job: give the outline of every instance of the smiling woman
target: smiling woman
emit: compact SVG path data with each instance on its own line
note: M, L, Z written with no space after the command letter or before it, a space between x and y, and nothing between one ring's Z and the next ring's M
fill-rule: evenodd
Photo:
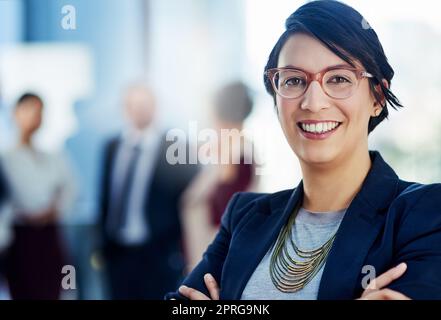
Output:
M286 28L270 54L264 76L266 90L272 95L281 127L292 150L299 160L303 179L296 188L271 194L240 193L233 196L223 217L220 231L205 253L202 260L184 281L178 292L168 293L167 298L182 299L329 299L441 299L441 209L441 184L425 185L401 180L378 152L368 150L368 134L388 116L388 105L394 108L402 106L390 89L394 71L388 62L376 33L356 10L337 1L313 1L302 6L287 19Z

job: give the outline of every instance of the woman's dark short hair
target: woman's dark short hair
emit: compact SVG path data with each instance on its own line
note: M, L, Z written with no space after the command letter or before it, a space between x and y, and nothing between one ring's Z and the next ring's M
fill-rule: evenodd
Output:
M21 105L25 102L29 101L30 100L36 100L42 105L44 104L42 98L38 95L34 93L28 92L26 92L19 97L15 105L15 108L19 107Z
M243 83L239 81L235 81L226 85L219 90L215 97L215 110L217 117L221 119L221 120L238 123L242 123L247 117L251 113L253 106L253 100L249 88Z
M310 2L302 6L289 16L285 24L285 32L280 37L270 54L265 70L277 67L278 60L281 49L290 36L297 33L305 33L317 39L338 56L351 65L355 66L354 61L359 61L367 71L375 77L369 79L370 88L377 102L381 104L382 97L373 87L379 85L386 101L382 106L382 111L379 116L370 118L368 128L368 134L388 116L387 103L395 109L403 107L395 95L382 83L381 79L386 79L390 87L394 72L388 61L377 35L358 11L347 5L333 0L320 0ZM276 104L276 95L267 76L264 76L264 82L267 92L271 94Z

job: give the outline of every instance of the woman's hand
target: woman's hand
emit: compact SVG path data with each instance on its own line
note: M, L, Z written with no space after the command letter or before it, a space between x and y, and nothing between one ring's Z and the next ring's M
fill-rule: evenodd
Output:
M382 274L369 283L368 287L364 291L362 295L358 300L411 300L410 298L404 295L399 292L389 289L383 287L388 285L395 280L403 275L407 268L407 264L402 263L397 266L393 268Z
M210 295L210 297L207 296L201 292L195 289L184 286L179 287L179 293L191 300L219 300L219 287L216 281L212 275L208 273L204 275L204 281Z

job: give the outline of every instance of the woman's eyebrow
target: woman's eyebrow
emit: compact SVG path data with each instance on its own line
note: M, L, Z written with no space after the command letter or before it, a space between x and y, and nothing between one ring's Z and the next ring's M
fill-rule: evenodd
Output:
M327 67L326 69L330 69L343 68L353 68L353 66L347 63L341 63L343 64L339 64Z
M322 70L329 69L346 68L352 68L354 67L346 63L341 63L343 64L338 64L329 66L322 69ZM306 69L297 66L291 65L287 65L282 68L291 68L306 71Z

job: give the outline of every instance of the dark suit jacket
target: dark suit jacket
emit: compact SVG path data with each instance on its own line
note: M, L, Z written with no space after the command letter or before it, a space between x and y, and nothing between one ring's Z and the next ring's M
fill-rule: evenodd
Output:
M318 293L318 299L352 299L360 297L362 292L362 280L367 274L362 272L363 266L368 265L375 267L377 276L401 262L406 262L408 267L404 275L388 286L414 299L441 299L441 184L424 185L402 181L382 158L378 152L370 152L373 164L359 192L351 203L342 221L325 266ZM303 186L301 181L297 188L272 194L239 193L232 198L222 220L221 228L215 239L204 254L203 259L182 283L208 294L202 278L205 273L212 273L220 286L220 299L239 299L249 279L259 263L276 239L280 230L287 220L297 202L302 199ZM166 298L184 299L178 292L168 294Z
M196 165L172 165L167 163L166 158L166 151L171 142L167 142L163 137L157 154L150 185L146 194L144 207L146 217L150 227L151 233L148 243L145 244L145 248L153 254L157 262L161 259L165 261L175 261L177 265L172 269L177 270L181 270L184 265L183 261L179 261L177 257L182 257L182 242L181 221L179 211L179 200L184 190L193 177L196 173L197 169ZM118 147L121 142L120 138L118 137L110 140L106 145L104 155L104 162L101 185L101 213L99 221L103 243L104 254L111 254L114 249L120 249L118 244L113 241L106 232L105 227L109 211L111 183L114 164Z

